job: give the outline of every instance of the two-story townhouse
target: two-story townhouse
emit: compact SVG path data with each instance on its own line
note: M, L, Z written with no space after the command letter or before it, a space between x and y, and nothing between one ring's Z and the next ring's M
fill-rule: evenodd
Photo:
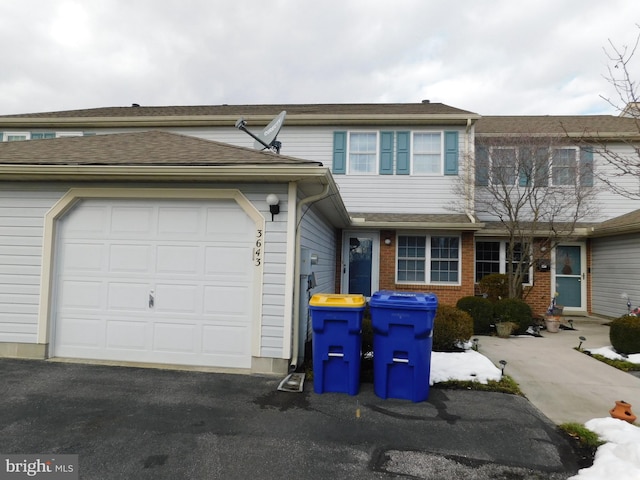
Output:
M586 126L567 129L565 120L531 129L532 117L489 117L427 101L415 104L231 105L192 107L120 107L0 117L2 186L0 262L0 353L159 363L177 363L281 373L298 364L310 334L306 304L311 294L333 292L370 294L380 289L436 292L441 303L454 304L459 298L476 293L477 280L485 273L505 271L505 237L494 217L478 218L474 197L481 188L475 166L476 142L494 136L533 134L544 137L572 132L576 142L565 145L579 153L586 131L604 133L598 122L607 122L608 142L631 131L615 117L596 117ZM585 219L564 252L572 261L578 256L580 275L561 279L553 263L559 256L550 251L551 270L532 268L528 280L536 313L543 311L558 281L580 282L579 304L572 311L585 313L598 303L591 291L600 254L595 245L608 245L608 236L591 239L600 222L638 208L604 192L600 217ZM254 140L234 126L241 116L256 133L282 110L288 111L280 137L281 155L252 151ZM227 294L223 284L247 257L246 282ZM227 254L237 235L249 237L244 253ZM266 198L273 193L280 198L279 213L272 215ZM179 207L195 195L198 201L183 214ZM221 244L206 235L219 229ZM245 328L236 328L235 317L244 318ZM590 156L597 165L596 147ZM51 138L76 135L83 138ZM521 121L527 128L514 128Z
M486 227L476 234L476 281L488 273L505 272L507 268L505 254L505 227L493 212L481 208L479 198L497 175L502 183L507 177L514 187L533 188L536 182L546 190L551 189L568 195L564 206L567 224L576 212L578 201L569 197L580 197L584 202L581 214L571 229L557 239L557 244L550 248L543 269L538 262L532 266L527 276L527 300L537 312L543 312L554 294L567 313L579 314L590 313L612 317L619 316L627 312L625 294L640 300L638 268L640 264L640 247L637 220L640 201L615 193L606 183L613 181L623 190L633 191L638 189L638 179L631 176L619 176L604 156L638 156L634 146L640 139L640 134L636 120L625 116L485 116L476 123L475 188L476 214ZM533 173L530 180L524 173L528 162L542 174ZM549 232L541 231L538 240L542 242L549 239ZM562 215L558 215L554 229L562 229ZM553 195L543 200L555 201ZM529 212L521 217L526 222Z

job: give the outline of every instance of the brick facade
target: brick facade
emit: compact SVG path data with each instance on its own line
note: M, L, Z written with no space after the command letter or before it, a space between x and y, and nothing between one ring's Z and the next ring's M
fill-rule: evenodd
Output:
M465 232L461 234L462 261L462 278L461 285L454 286L434 285L417 285L399 284L395 282L396 270L396 231L392 230L380 230L379 289L384 290L391 290L425 292L434 293L438 298L440 304L453 305L462 297L478 294L477 288L474 277L475 267L475 238L473 232ZM524 299L532 308L534 315L543 315L546 311L551 300L550 296L551 288L551 271L539 271L534 267L533 279L535 285L525 288ZM587 305L587 311L591 312L591 294L590 290L591 280L591 248L590 241L587 245ZM337 257L336 270L336 291L340 291L343 261L340 253ZM342 232L339 232L337 244L341 245ZM389 245L385 244L385 240L391 241Z

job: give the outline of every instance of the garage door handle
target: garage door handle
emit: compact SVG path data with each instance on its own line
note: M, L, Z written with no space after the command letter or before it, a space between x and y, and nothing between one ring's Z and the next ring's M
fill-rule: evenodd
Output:
M154 293L152 290L149 294L149 298L148 302L149 308L153 308L154 306Z

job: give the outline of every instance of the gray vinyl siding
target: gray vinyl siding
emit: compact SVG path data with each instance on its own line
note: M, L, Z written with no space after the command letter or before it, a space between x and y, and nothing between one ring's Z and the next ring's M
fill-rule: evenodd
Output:
M631 298L632 308L640 306L640 234L618 236L594 239L592 243L592 310L594 314L610 317L618 317L627 313L625 294Z
M301 224L301 247L307 249L318 257L318 264L310 267L315 276L317 286L307 292L306 278L301 280L300 319L301 340L309 339L311 335L311 326L308 308L308 302L312 295L319 293L336 293L335 279L336 269L336 256L339 249L337 243L337 231L324 219L316 214L313 209L308 210L304 207L305 212Z
M54 189L27 189L6 184L0 184L0 342L37 343L37 331L43 239L43 223L44 215L62 195L61 191Z

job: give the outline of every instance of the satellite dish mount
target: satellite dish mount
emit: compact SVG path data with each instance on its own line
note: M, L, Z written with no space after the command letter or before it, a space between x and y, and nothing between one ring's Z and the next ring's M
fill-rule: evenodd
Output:
M286 115L286 111L282 111L279 115L272 120L263 130L259 135L256 135L247 129L246 126L247 122L242 117L236 122L235 127L245 132L255 140L254 144L254 148L262 150L267 149L275 153L280 154L281 142L277 141L276 138L284 122Z

